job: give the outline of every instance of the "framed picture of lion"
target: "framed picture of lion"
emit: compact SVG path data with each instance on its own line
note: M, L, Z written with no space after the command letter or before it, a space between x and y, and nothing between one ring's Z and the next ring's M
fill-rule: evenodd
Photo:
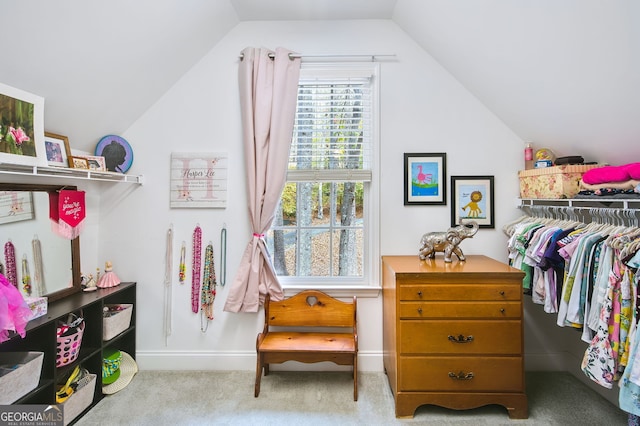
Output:
M451 227L458 225L463 221L466 222L472 220L477 222L480 228L494 228L494 176L451 176L451 194L452 199L451 208Z

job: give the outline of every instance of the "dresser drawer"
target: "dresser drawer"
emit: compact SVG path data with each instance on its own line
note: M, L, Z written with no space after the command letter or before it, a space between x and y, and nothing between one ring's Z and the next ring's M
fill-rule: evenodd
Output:
M521 302L517 301L485 302L480 303L476 302L450 302L452 301L440 302L427 301L423 302L399 302L399 315L400 319L446 318L481 318L502 319L511 318L520 319L522 310Z
M517 320L487 321L475 320L444 321L439 320L401 320L399 324L399 354L481 354L520 355L522 351L522 341L521 322Z
M480 301L495 301L510 300L517 301L521 300L522 291L521 280L514 285L502 284L457 284L453 283L441 284L408 285L400 285L397 290L399 301Z
M524 382L522 370L522 359L517 357L401 357L399 361L399 390L404 391L449 391L468 392L472 391L481 392L519 392L524 391Z

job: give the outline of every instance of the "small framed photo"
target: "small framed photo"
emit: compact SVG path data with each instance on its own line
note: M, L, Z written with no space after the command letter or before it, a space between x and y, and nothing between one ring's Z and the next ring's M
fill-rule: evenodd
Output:
M88 167L90 170L101 171L107 171L105 157L101 156L81 156L81 157L86 159L88 163Z
M69 156L69 161L72 168L79 169L84 169L89 170L89 164L87 159L83 157L71 156Z
M404 205L446 205L446 194L447 190L446 183L446 153L404 153Z
M69 160L69 156L71 153L68 138L64 136L48 132L45 132L45 150L48 163L49 166L60 167L71 167Z
M494 228L494 176L451 176L452 195L451 218L451 226L455 226L464 221L474 220L478 223L480 228Z

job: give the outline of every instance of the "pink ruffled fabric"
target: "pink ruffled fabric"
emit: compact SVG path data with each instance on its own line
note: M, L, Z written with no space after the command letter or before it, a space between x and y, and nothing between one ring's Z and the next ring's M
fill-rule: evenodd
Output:
M0 273L0 343L9 339L9 331L16 331L21 337L25 337L26 333L26 326L32 314L30 309L17 288L13 286L5 276Z
M640 163L630 163L625 165L615 166L605 166L591 169L585 172L582 178L583 182L592 185L616 182L624 182L633 179L640 179Z

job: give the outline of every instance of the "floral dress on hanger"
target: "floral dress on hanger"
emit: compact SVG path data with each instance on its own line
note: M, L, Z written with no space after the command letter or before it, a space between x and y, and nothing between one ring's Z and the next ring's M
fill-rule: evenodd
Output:
M603 303L595 336L589 346L586 350L582 361L581 368L587 377L606 388L611 390L616 370L616 358L609 339L610 335L609 329L614 309L614 287L619 289L621 280L620 273L620 265L619 260L616 256L612 270L609 275L609 283L605 299Z
M640 358L638 360L640 347L639 343L640 341L637 334L637 315L635 323L632 325L629 338L629 352L628 361L621 378L619 382L620 389L619 396L619 405L621 409L635 416L640 416ZM640 284L640 275L637 270L640 266L640 252L637 252L631 260L627 262L628 266L635 269L636 273L632 281L635 284L631 286L636 304L635 308L638 309L638 294L637 289Z

